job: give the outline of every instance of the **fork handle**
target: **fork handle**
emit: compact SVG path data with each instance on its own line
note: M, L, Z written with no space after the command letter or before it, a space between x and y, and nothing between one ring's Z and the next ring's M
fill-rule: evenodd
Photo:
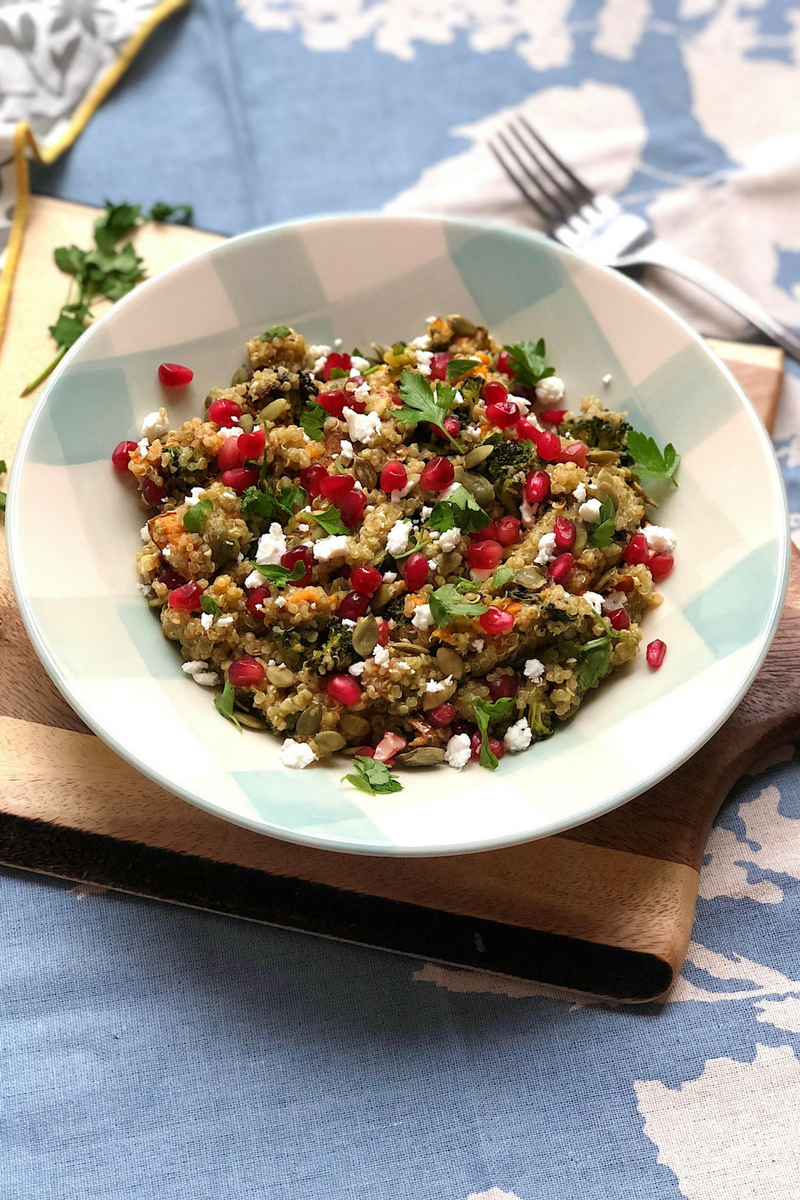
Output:
M687 279L727 305L764 333L794 359L800 362L800 335L778 321L747 294L702 263L684 254L665 243L656 239L632 255L626 257L615 265L652 265L665 268Z

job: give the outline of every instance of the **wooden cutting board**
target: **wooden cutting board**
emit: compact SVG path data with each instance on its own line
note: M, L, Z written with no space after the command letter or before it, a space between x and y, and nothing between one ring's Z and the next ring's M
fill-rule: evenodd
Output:
M730 788L756 756L800 732L800 570L795 562L782 626L759 677L733 717L697 756L657 787L612 814L559 836L505 850L436 859L369 858L315 850L276 841L221 821L163 791L129 767L86 728L50 682L25 635L11 592L2 548L0 555L0 642L4 680L0 696L0 863L229 914L628 1001L647 1001L665 992L680 969L689 940L703 852L714 816ZM34 398L19 399L20 388L48 356L47 327L61 305L66 283L51 263L54 245L87 242L95 210L35 197L0 363L0 456L9 460ZM782 376L782 352L770 348L713 343L746 388L768 428L774 419ZM146 228L138 236L151 274L216 241L216 236L182 228Z

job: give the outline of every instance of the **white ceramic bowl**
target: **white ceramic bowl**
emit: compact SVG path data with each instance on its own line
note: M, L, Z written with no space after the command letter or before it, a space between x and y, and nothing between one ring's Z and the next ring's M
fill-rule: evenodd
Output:
M783 485L769 439L737 384L693 332L626 278L583 261L544 239L472 223L419 217L345 216L260 230L208 250L144 284L111 310L68 354L33 411L14 463L7 520L13 583L28 632L51 677L91 728L130 763L171 791L224 818L279 837L343 851L411 855L473 851L541 837L596 817L640 793L697 751L731 712L756 673L776 628L787 577L789 540ZM645 639L662 638L669 647L664 666L654 673L641 658L593 695L570 724L524 754L506 756L494 774L477 767L402 772L403 791L373 798L340 783L343 762L291 772L279 764L277 736L237 731L215 713L210 694L186 679L177 648L165 640L137 590L134 559L144 515L137 499L110 467L110 450L123 438L138 438L142 416L164 402L174 425L203 411L203 396L241 363L245 341L269 324L290 323L319 344L342 336L345 346L414 336L429 313L460 312L479 320L505 341L543 336L573 406L587 392L600 392L611 407L630 410L633 425L681 452L680 485L658 516L678 534L677 567L662 587L666 603L646 620ZM163 360L188 364L196 378L180 399L158 387L156 369Z

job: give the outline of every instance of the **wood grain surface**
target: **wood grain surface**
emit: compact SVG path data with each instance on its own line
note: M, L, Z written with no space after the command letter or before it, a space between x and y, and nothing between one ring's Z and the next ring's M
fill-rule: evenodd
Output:
M0 862L156 897L632 1001L648 1000L664 992L680 968L689 940L702 858L711 822L729 789L753 759L777 742L800 735L800 569L795 561L786 609L771 653L745 701L701 753L656 788L605 817L563 835L504 850L436 859L390 859L343 855L282 843L222 821L175 798L142 777L93 736L54 688L30 646L15 607L0 549L0 642L6 685L0 695ZM49 353L46 330L61 302L65 282L50 262L54 244L86 243L95 210L36 197L0 361L0 456L9 459L34 398L18 399L21 387ZM722 343L714 345L741 380L769 428L775 416L782 373L781 351ZM147 228L138 235L140 248L152 273L219 239L183 228Z

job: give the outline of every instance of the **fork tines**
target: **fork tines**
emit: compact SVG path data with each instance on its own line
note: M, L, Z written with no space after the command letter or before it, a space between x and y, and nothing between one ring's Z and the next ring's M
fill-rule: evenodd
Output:
M555 153L535 131L523 115L519 114L495 138L488 141L489 148L503 169L525 198L539 213L551 228L570 220L584 205L593 201L594 194Z

